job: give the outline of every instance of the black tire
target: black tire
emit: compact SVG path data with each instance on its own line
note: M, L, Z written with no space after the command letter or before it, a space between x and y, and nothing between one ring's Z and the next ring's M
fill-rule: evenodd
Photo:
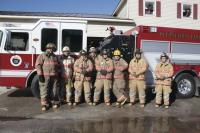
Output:
M40 94L39 85L38 76L37 75L35 76L34 77L31 84L31 91L34 97L38 98L39 100L40 98Z
M191 74L183 73L181 74L175 79L175 82L174 87L176 88L176 92L177 98L190 98L194 96L196 89L196 84L194 78Z

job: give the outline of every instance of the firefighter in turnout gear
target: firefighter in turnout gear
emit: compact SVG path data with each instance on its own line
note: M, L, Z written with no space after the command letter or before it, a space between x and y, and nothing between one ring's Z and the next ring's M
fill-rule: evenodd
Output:
M60 61L62 65L61 66L61 76L63 80L61 82L61 88L64 89L62 92L66 92L66 103L67 101L68 105L72 105L72 100L73 78L73 72L74 58L70 55L71 53L69 52L71 52L69 47L68 46L64 46L66 47L63 47L62 53L63 53L60 58ZM64 97L63 95L62 97Z
M75 101L74 105L76 105L80 102L81 98L82 91L84 90L85 101L90 105L92 105L91 98L91 73L93 69L93 65L91 60L87 57L87 52L85 50L81 50L80 53L80 58L75 61L74 68L75 84L74 82L75 92Z
M169 58L167 54L166 53L162 53L164 54L161 54L160 58L161 62L158 64L157 65L155 69L156 81L156 85L155 89L156 95L156 105L154 106L159 107L161 105L162 99L162 94L163 96L165 108L168 108L169 106L169 98L170 94L172 91L171 87L172 77L174 72L172 64L169 62Z
M100 55L97 54L97 49L95 47L91 47L89 50L89 57L91 60L94 66L93 69L91 76L92 74L92 81L91 79L92 83L92 88L94 88L94 84L96 79L96 74L97 72L95 68L95 61L100 59Z
M42 110L45 111L49 108L50 104L50 99L52 102L53 108L58 108L58 105L55 100L55 96L57 95L58 89L58 79L57 79L59 68L59 62L57 57L54 53L54 52L56 49L56 48L55 44L51 43L48 43L46 46L46 52L45 52L38 56L37 60L36 61L35 67L37 70L37 74L39 77L39 82L40 94L41 100Z
M126 83L125 78L125 69L126 71L128 67L128 63L125 60L121 58L121 53L118 49L113 52L114 60L114 71L113 78L114 76L113 88L113 92L116 97L117 97L117 101L116 105L119 106L117 105L122 105L126 102L127 98L125 92Z
M95 62L95 60L97 57L97 51L95 47L90 47L89 52L89 56L92 61Z
M97 72L96 80L95 85L94 98L93 102L94 101L93 105L96 106L100 99L100 95L102 91L103 88L104 90L104 101L108 106L111 105L110 100L110 91L112 87L112 76L113 70L114 68L112 58L111 60L108 56L108 51L104 49L102 52L102 57L98 60L95 63L95 65Z
M145 72L147 71L148 65L146 61L142 57L142 51L140 49L136 49L135 54L135 56L131 61L129 65L129 70L128 68L129 74L129 87L130 105L133 105L136 101L136 95L138 91L139 96L140 106L143 107L144 107L145 103L145 98L146 96L145 91L146 87L145 78Z

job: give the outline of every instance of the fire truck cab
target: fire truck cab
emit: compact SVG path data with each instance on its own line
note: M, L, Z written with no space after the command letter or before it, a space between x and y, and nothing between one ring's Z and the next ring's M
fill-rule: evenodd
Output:
M20 27L16 27L15 25L8 25L0 28L0 86L14 86L20 88L24 88L32 85L32 90L35 86L36 78L35 62L38 55L45 51L45 47L47 43L51 42L56 44L57 49L55 54L60 55L64 46L69 46L72 52L74 53L78 52L82 49L87 49L87 34L86 36L87 21L65 20L43 20L39 20L36 24L31 26L29 25L24 25Z
M159 62L161 53L165 52L169 55L171 63L173 64L174 69L173 84L172 88L176 91L178 97L186 98L194 96L194 95L199 96L199 88L200 66L200 31L198 30L182 29L165 27L147 26L139 26L131 30L124 34L135 35L135 46L142 49L145 57L149 64L149 70L146 74L147 81L147 85L151 86L154 85L154 81L155 77L154 72L156 65Z

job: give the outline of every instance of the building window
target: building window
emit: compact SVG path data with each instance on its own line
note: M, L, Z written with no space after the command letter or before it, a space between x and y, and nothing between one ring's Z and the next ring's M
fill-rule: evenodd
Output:
M154 15L155 13L155 2L149 1L145 1L145 6L144 4L145 8L145 15Z
M182 10L183 8L182 13L183 17L189 18L193 16L192 13L192 5L187 4L183 4L183 6Z
M5 50L18 51L27 51L28 49L28 45L29 35L28 33L16 32L12 32L11 35L10 42L6 44L5 49Z
M82 49L83 45L83 31L81 30L73 30L66 29L62 30L62 47L67 46L71 49L72 52L78 52Z
M57 49L58 32L57 29L48 29L44 28L46 29L42 29L42 35L41 39L42 37L41 42L41 50L44 51L45 51L45 48L48 43L54 43L56 46Z

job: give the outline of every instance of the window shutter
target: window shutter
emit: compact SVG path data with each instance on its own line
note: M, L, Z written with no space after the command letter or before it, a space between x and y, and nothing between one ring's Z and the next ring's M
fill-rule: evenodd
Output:
M198 6L199 5L195 4L193 6L193 19L198 19Z
M138 6L139 11L138 9L139 13L139 16L143 16L143 0L138 0L139 8Z
M181 18L181 3L177 3L177 18Z
M161 2L160 1L156 1L156 17L161 17Z

